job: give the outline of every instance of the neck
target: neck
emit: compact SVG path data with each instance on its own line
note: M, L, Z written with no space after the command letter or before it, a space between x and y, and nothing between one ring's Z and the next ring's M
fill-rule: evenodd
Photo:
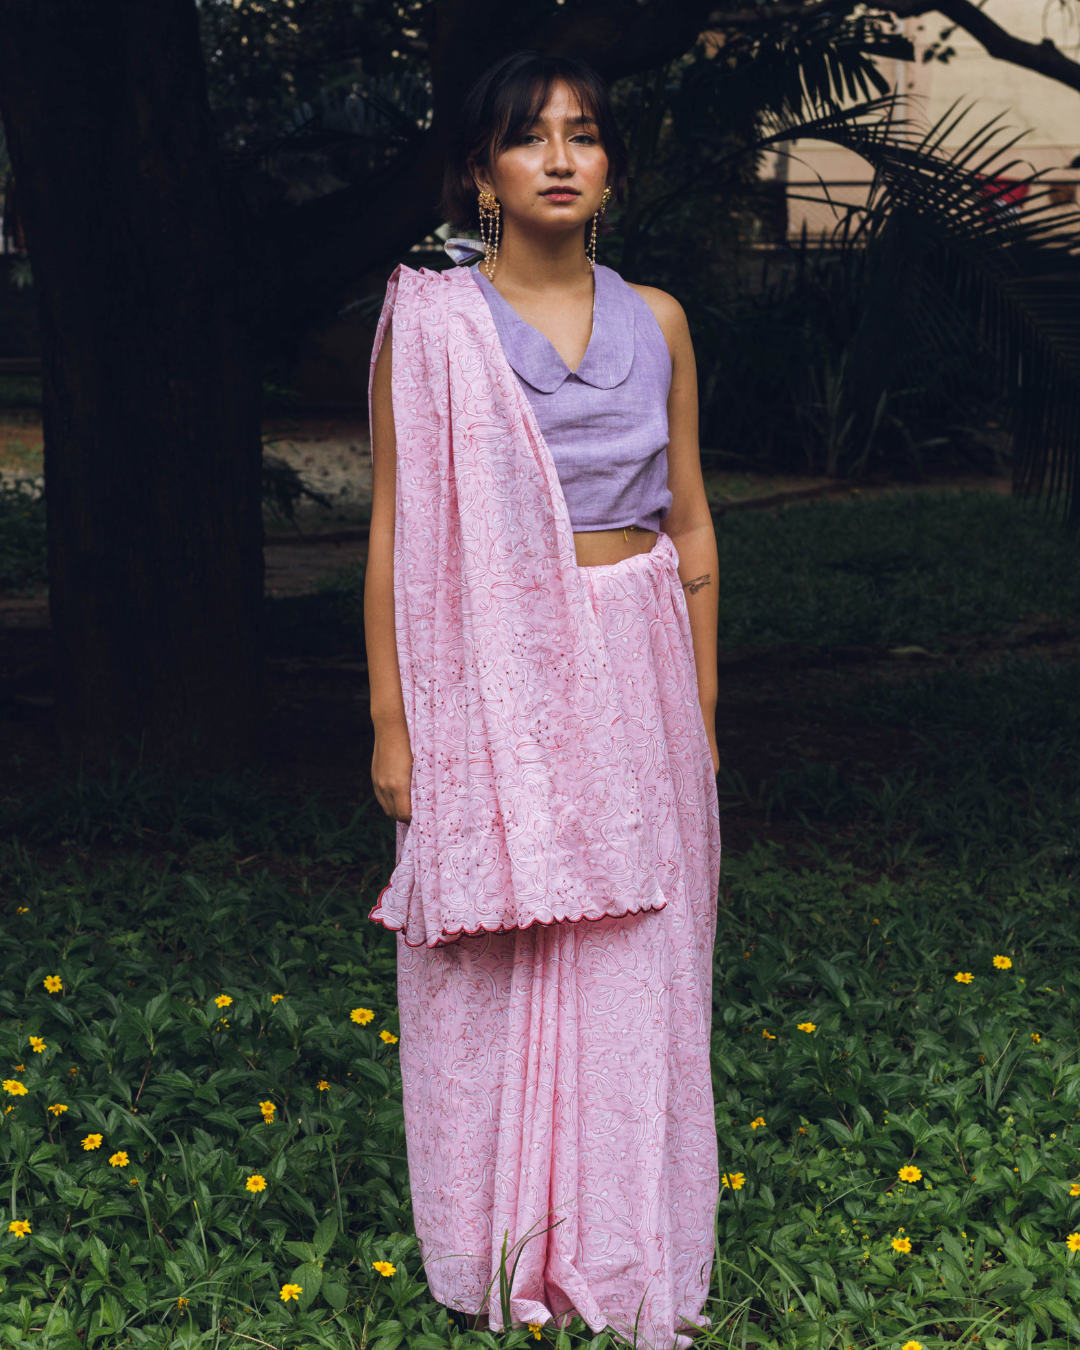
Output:
M507 222L499 248L493 283L502 292L549 292L553 290L572 290L585 285L592 286L592 275L585 249L588 227L557 235L532 233Z

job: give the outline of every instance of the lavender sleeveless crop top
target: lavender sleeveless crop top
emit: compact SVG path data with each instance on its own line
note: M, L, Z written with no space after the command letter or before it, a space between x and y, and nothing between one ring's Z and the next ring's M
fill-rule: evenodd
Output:
M667 486L667 402L672 372L670 355L661 328L647 303L613 270L598 264L595 270L593 327L586 353L576 371L571 371L548 339L520 316L476 267L469 269L486 298L507 359L532 407L555 464L574 531L585 532L630 526L657 531L673 500Z

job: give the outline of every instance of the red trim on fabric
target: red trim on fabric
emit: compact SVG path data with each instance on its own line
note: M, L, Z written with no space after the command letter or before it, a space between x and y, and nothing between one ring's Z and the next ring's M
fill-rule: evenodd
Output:
M389 931L401 934L405 945L413 949L425 948L431 950L456 944L461 938L504 934L517 931L525 931L534 926L548 927L563 924L591 923L610 918L619 919L645 913L658 912L667 907L666 897L661 903L648 905L636 910L627 909L620 913L605 914L592 917L554 919L545 922L537 919L523 927L519 925L501 926L494 928L480 928L440 934L440 940L434 943L411 943L405 935L403 925L394 926L376 915L383 896L389 888L389 883L380 893L376 905L369 914L369 919Z

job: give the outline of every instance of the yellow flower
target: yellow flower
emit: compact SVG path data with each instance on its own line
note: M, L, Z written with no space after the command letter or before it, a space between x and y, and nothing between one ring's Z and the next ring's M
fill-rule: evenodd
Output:
M1066 1244L1069 1250L1073 1252L1080 1251L1080 1232L1074 1232L1066 1237Z
M286 1283L281 1287L280 1297L282 1301L287 1303L291 1299L298 1300L299 1296L303 1291L302 1286L292 1283Z
M382 1277L391 1277L396 1273L396 1269L389 1261L378 1261L373 1263L373 1269L377 1271Z
M53 993L61 992L63 986L61 978L56 975L49 975L44 978L43 982L44 986L48 992Z
M388 1045L394 1044L398 1042L398 1037L387 1030L382 1030L379 1034L381 1040Z
M16 1220L9 1223L8 1227L8 1231L20 1238L26 1237L30 1235L32 1231L30 1223L24 1220Z
M21 916L29 913L29 907L25 906L22 906L17 908L17 914Z
M24 1064L20 1063L13 1067L13 1072L24 1072L25 1068Z
M817 1029L815 1024L812 1022L804 1022L797 1025L797 1029L806 1033L812 1033Z
M798 1135L808 1135L808 1131L806 1127L800 1126L798 1129Z
M282 1001L285 996L284 994L279 993L271 995L271 1000L272 1004L276 1004L280 1001Z
M776 1039L776 1036L764 1028L762 1031L762 1036L764 1039L771 1040Z
M270 1100L259 1102L259 1106L265 1122L272 1123L276 1110L275 1104Z
M993 964L996 968L1004 970L1012 968L1013 963L1011 959L1003 955L995 955L993 958Z
M1031 1040L1033 1044L1039 1044L1041 1040L1041 1035L1034 1031L1031 1035Z
M729 1174L722 1174L721 1181L723 1185L734 1190L741 1189L745 1183L745 1176L740 1172L736 1172Z
M362 1025L368 1025L374 1018L375 1014L373 1010L362 1008L355 1008L350 1012L350 1017L353 1022Z
M753 1130L766 1127L766 1123L764 1117L759 1116L750 1122L750 1128Z
M115 1168L121 1168L129 1166L129 1158L127 1152L121 1150L113 1154L109 1159L110 1165Z
M67 1105L57 1103L47 1107L48 1112L52 1113L57 1117L66 1112L68 1109Z
M233 999L226 994L221 994L214 999L214 1002L217 1007L222 1008L229 1006L233 1003Z
M913 1166L906 1166L899 1169L898 1176L901 1181L911 1183L917 1182L922 1179L922 1174L920 1169Z
M82 1148L86 1151L91 1151L100 1147L103 1141L103 1136L99 1133L92 1133L84 1138L82 1142Z
M325 1091L330 1090L330 1084L325 1080L320 1080L317 1085L317 1089L320 1091Z
M534 1339L539 1340L541 1339L541 1324L530 1323L528 1326L528 1331L533 1335Z
M176 1304L177 1309L182 1310L186 1309L189 1305L189 1300L184 1297L178 1297Z
M916 1341L912 1340L907 1342L902 1346L901 1350L923 1350L922 1344Z
M13 1079L3 1080L1 1085L6 1092L12 1095L17 1096L27 1095L28 1089L20 1081Z
M906 1254L911 1252L911 1241L905 1237L897 1237L892 1240L892 1247L895 1251Z
M247 1191L255 1193L261 1192L266 1189L267 1184L265 1177L259 1174L253 1174L246 1179L245 1186Z
M136 1186L138 1185L138 1178L136 1177L129 1180L129 1185Z
M971 972L956 972L954 976L954 980L959 983L966 984L973 982L974 977Z
M46 1042L42 1038L34 1036L29 1036L30 1044L34 1053L43 1053L47 1048Z
M1080 1183L1073 1182L1070 1188L1069 1196L1080 1196Z

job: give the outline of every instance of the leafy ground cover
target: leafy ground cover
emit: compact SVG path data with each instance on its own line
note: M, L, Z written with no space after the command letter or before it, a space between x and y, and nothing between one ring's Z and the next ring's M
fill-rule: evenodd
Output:
M1029 659L853 685L837 694L855 730L918 726L920 735L897 770L884 778L807 761L747 791L731 778L725 804L760 822L759 841L725 861L715 971L714 1069L722 1190L709 1329L696 1346L989 1348L1071 1347L1080 1333L1080 1236L1080 1098L1078 910L1080 672L1074 666ZM340 812L315 799L288 801L257 778L196 783L118 772L0 801L0 1096L6 1109L0 1124L0 1347L147 1346L489 1350L537 1344L536 1332L459 1332L427 1295L411 1225L401 1122L392 942L363 919L390 861L391 832L369 808ZM945 506L903 506L892 545L911 565L878 571L878 642L922 613L912 576L937 548L936 575L970 598L934 622L977 622L979 585L993 572L993 548L966 538L993 518L957 495ZM747 520L747 544L777 576L800 565L816 612L826 614L839 558L857 559L861 507L842 506ZM1067 613L1071 584L1061 540L1041 528L1043 577L1014 564L1015 588L993 611ZM541 1344L604 1350L615 1342L580 1325L539 1330ZM836 603L835 641L864 641L873 612ZM880 513L862 540L872 559L884 556ZM772 607L764 598L746 621L762 631Z
M997 631L1024 617L1046 612L1076 613L1080 592L1074 545L1048 521L1040 507L995 494L980 492L930 493L894 493L866 500L810 503L774 514L731 513L719 521L721 645L727 647L795 642L824 647L853 644L931 643L943 634Z
M39 495L26 485L8 486L0 483L0 590L7 588L16 589L32 584L39 584L46 579L46 546L44 504Z

